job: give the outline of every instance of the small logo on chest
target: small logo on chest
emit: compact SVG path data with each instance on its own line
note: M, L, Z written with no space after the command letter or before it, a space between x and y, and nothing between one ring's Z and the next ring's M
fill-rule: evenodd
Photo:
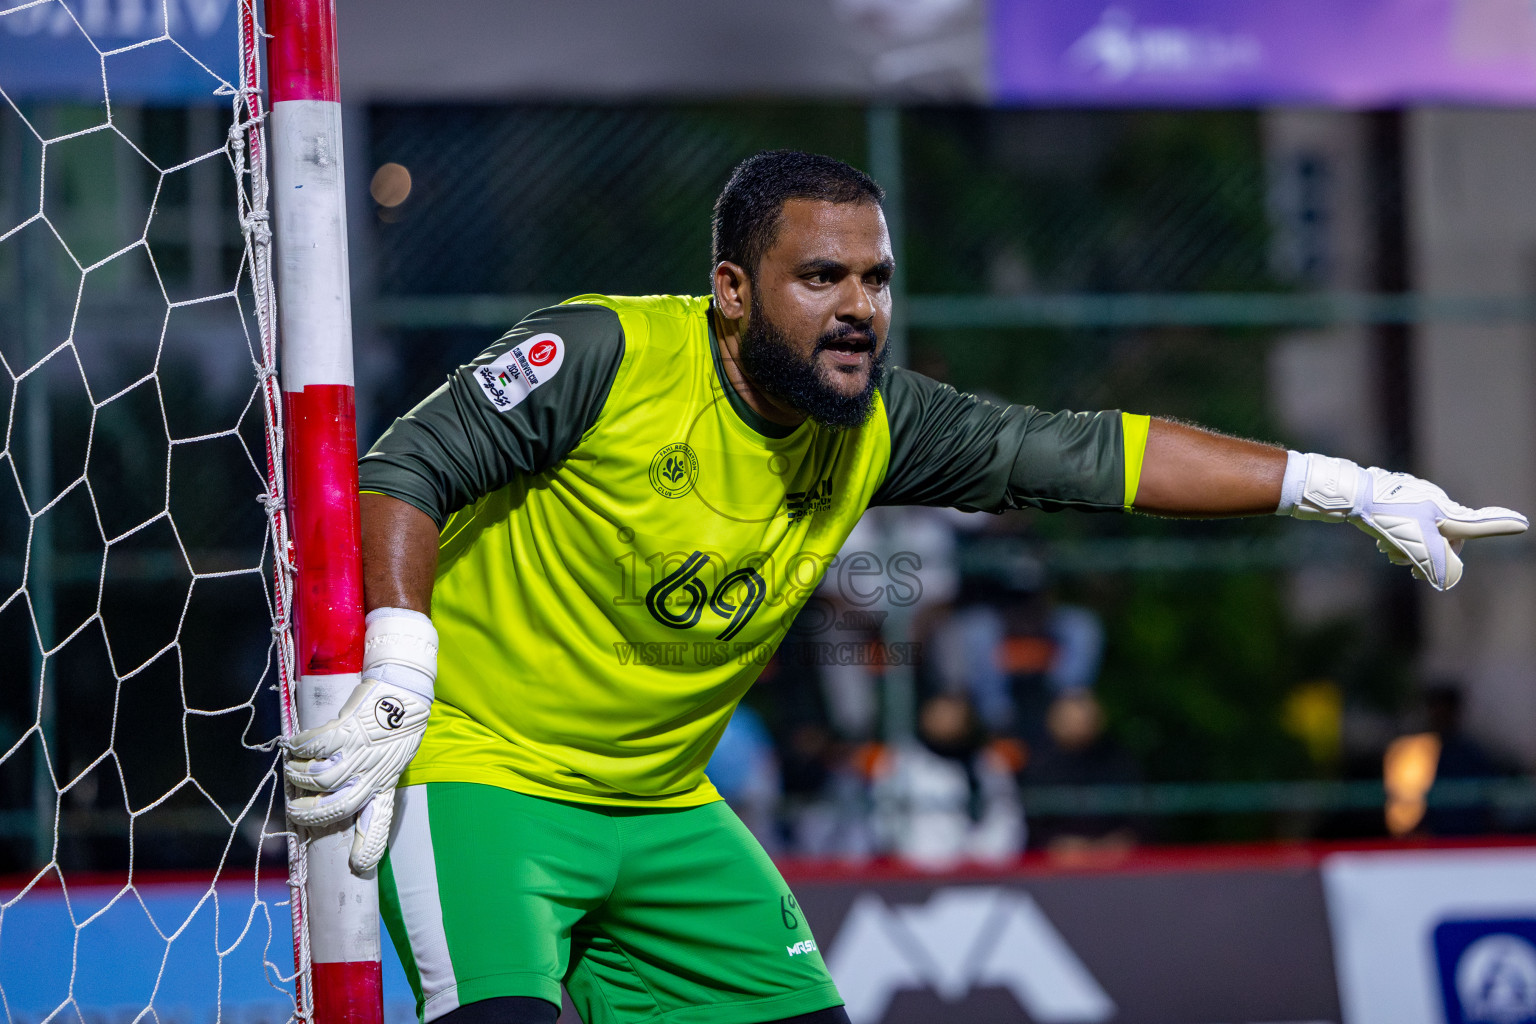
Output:
M686 443L675 443L662 447L651 460L648 477L653 489L666 498L679 498L692 491L698 476L699 463L696 455Z
M832 490L831 479L827 477L809 491L788 492L785 496L786 510L789 521L794 523L817 512L830 510L832 502Z

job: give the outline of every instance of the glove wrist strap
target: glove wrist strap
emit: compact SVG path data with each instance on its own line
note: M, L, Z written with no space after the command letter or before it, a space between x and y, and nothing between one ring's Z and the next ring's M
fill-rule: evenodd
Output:
M380 679L414 692L430 702L433 697L437 663L438 641L437 631L427 615L408 609L386 607L373 610L366 616L363 661L364 678Z
M1369 496L1370 480L1368 474L1351 460L1326 456L1315 453L1305 454L1289 451L1280 502L1275 514L1293 516L1297 518L1341 522L1358 512Z
M1282 485L1280 500L1274 515L1281 516L1292 516L1301 498L1305 485L1307 456L1294 450L1289 450Z

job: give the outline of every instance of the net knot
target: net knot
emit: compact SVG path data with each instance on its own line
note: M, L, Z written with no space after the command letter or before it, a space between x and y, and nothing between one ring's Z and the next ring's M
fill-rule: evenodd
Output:
M242 228L252 239L254 244L261 245L268 244L272 237L270 225L270 213L266 210L253 210L241 220Z
M256 496L256 500L262 505L266 513L270 516L286 510L285 496L269 491L264 491Z

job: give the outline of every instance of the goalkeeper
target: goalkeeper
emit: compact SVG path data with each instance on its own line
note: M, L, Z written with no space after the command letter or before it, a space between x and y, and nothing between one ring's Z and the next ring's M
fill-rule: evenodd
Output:
M361 461L366 637L364 679L334 722L292 738L286 776L309 795L289 807L296 824L324 828L357 816L352 866L378 872L385 917L427 1023L526 1024L555 1021L563 982L587 1024L748 1024L847 1021L803 913L770 860L715 792L703 769L735 706L866 508L899 504L1208 516L1279 514L1354 524L1436 590L1458 582L1465 539L1524 531L1526 518L1505 508L1464 508L1431 483L1338 459L1291 452L1129 412L1057 413L987 403L885 362L893 262L876 183L831 158L780 151L756 155L738 166L715 204L712 296L624 298L588 294L531 315L392 427Z

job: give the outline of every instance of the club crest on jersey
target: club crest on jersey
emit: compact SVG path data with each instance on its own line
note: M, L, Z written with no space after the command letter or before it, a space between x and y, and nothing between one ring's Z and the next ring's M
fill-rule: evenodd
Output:
M490 363L474 368L475 380L495 408L500 412L508 412L519 404L536 388L554 376L563 362L565 344L561 336L551 333L544 333L527 338Z
M662 447L652 459L649 471L649 479L652 486L658 493L667 498L680 498L692 490L697 479L699 466L697 457L687 443L675 443Z

